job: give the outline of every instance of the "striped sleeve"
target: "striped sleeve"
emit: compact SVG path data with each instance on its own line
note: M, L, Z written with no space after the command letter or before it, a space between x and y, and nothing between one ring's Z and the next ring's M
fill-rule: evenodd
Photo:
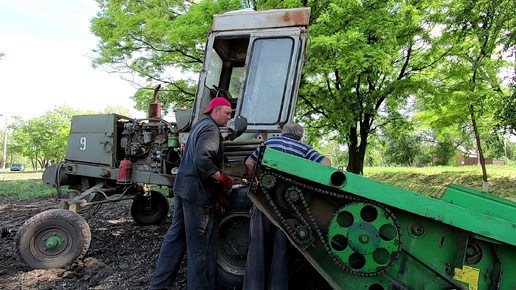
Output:
M287 138L281 137L273 137L261 143L269 148L300 157L306 158L306 159L320 163L324 160L325 156L322 155L318 152L312 147L306 144L299 141ZM257 162L259 150L259 147L253 151L250 157L254 162Z
M259 146L258 148L256 148L250 156L251 160L252 160L256 163L258 159L258 155L260 148Z
M309 146L308 146L309 148L306 154L305 158L310 159L308 160L314 161L320 163L322 162L325 157L326 156L324 156L320 154L313 148Z

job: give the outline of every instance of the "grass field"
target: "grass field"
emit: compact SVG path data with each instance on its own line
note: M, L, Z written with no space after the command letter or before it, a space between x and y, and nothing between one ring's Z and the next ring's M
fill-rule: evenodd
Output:
M482 190L482 174L480 166L454 167L434 167L412 168L406 167L376 168L364 168L364 176L390 184L424 194L438 195L451 183L457 184L480 191ZM487 171L489 187L489 193L509 200L516 201L516 166L487 166Z
M56 189L50 187L42 181L42 172L0 172L0 196L17 197L21 199L28 199L40 196L48 196L57 195Z
M482 174L480 166L468 166L466 167L424 167L420 168L398 167L368 167L364 168L364 176L370 178L403 188L427 195L438 196L451 182L481 191L482 187ZM26 199L38 196L56 195L56 190L47 186L41 179L42 172L0 172L0 196L15 196L21 199ZM516 166L488 166L487 170L489 186L489 193L509 200L516 201Z

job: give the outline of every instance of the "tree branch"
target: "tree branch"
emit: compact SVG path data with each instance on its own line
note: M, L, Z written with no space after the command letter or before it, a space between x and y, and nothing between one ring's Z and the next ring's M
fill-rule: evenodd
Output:
M129 34L129 37L135 41L140 42L144 44L149 48L155 51L169 53L178 53L186 57L191 59L196 63L201 63L204 61L201 59L196 57L189 54L184 51L177 49L160 49L147 42L142 39Z

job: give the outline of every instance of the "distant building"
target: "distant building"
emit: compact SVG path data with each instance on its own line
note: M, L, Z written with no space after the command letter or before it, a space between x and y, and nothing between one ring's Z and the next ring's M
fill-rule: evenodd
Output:
M465 148L461 147L458 148L459 152L457 159L457 166L463 166L480 165L480 161L477 152L472 152ZM485 164L488 165L505 165L505 161L492 158L485 158Z

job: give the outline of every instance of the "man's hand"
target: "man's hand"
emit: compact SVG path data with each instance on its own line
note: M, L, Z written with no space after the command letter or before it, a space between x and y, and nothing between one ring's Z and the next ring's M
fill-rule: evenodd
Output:
M222 190L218 190L216 194L216 204L215 208L218 214L223 215L225 212L226 208L229 204L229 203L226 196L226 192Z
M231 190L232 187L234 183L233 179L229 177L223 172L221 172L221 175L218 181L217 182L222 188L224 192Z
M233 179L228 176L222 171L220 171L220 177L217 181L217 183L220 187L220 188L216 193L216 203L215 208L218 214L223 215L225 212L226 208L229 204L229 203L226 196L226 192L232 189L232 187L234 183Z

